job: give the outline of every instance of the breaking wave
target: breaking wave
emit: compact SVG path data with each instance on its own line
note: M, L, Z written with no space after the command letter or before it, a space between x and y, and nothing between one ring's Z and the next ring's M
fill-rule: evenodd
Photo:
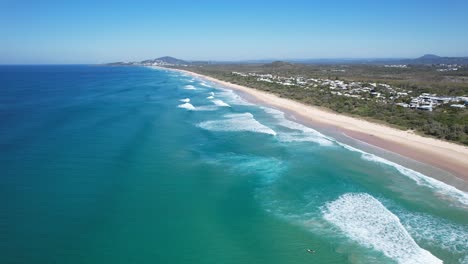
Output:
M196 109L192 104L188 103L186 103L178 105L179 108L182 108L192 111Z
M208 84L204 82L201 82L200 85L211 88L211 87L213 87Z
M184 89L189 90L196 90L196 88L192 85L186 85L185 84Z
M181 99L178 101L185 103L183 104L178 105L179 108L183 108L192 111L213 111L218 109L218 105L210 105L198 106L196 107L190 103L191 99L189 98L184 98L186 99Z
M232 90L225 88L221 88L217 87L217 90L219 90L218 94L219 96L224 98L229 104L234 105L254 106L254 104L250 103L245 100L240 96Z
M214 105L207 105L203 106L197 106L195 109L195 111L214 111L218 109L218 106Z
M214 111L218 109L218 106L213 105L199 106L195 106L187 102L187 103L182 104L177 106L178 108L182 108L186 109L190 111Z
M468 257L468 226L456 225L444 219L437 218L426 214L407 212L402 212L397 214L399 215L402 223L411 235L417 240L425 243L430 246L439 247L452 253L460 255L461 258Z
M210 157L209 162L219 165L227 165L230 170L234 171L236 175L247 176L253 176L257 177L259 183L264 186L272 183L276 181L287 168L287 164L283 161L279 159L271 157L266 157L251 155L243 155L227 154L223 154L214 158Z
M232 131L249 132L262 133L272 135L276 135L276 132L270 128L262 124L255 119L251 113L244 113L240 114L230 114L224 115L225 119L219 120L215 120L202 122L197 125L204 129L214 131Z
M265 107L261 107L265 112L273 116L279 122L278 125L293 131L294 132L282 132L278 134L278 140L285 142L314 142L319 144L323 146L330 146L334 145L334 139L328 137L313 129L295 122L288 120L285 116L284 112L271 108Z
M421 186L427 187L446 199L461 203L464 207L468 206L468 193L462 191L452 186L418 172L398 164L377 156L360 150L345 144L337 142L341 146L351 151L361 153L361 158L368 161L373 162L380 164L389 166L394 168L402 174L411 179Z
M230 107L230 105L219 99L213 99L212 101L215 105L223 107Z
M382 252L386 256L400 263L419 263L423 264L434 263L441 263L443 262L428 251L420 247L409 234L400 221L399 218L382 205L376 198L364 193L349 193L341 196L336 200L328 203L321 207L324 219L331 223L344 233L347 237L363 246Z
M214 99L214 92L210 92L210 95L206 98L209 99Z

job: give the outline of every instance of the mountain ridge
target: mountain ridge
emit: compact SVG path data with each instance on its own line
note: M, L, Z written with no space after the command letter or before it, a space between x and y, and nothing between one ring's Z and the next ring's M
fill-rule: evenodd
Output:
M188 65L211 64L266 64L273 63L277 64L280 62L288 63L311 64L406 64L410 65L445 64L453 64L468 65L468 57L444 57L433 54L424 54L423 56L416 58L344 58L328 59L324 58L320 59L289 59L251 60L229 61L188 61L169 56L165 56L154 59L150 59L132 62L118 62L108 63L105 65L136 65L155 66Z

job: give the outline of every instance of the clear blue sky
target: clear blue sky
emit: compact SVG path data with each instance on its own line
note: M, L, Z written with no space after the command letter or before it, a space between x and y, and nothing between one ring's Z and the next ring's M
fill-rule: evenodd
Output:
M275 58L360 58L383 57L417 57L429 52L444 56L468 56L468 0L431 1L401 0L388 1L384 0L360 1L333 0L325 1L297 1L293 0L275 1L209 1L199 0L183 1L179 0L163 1L109 1L87 0L64 1L41 0L30 1L18 0L0 0L0 64L17 63L96 63L126 60L139 60L167 55L190 60L233 60Z

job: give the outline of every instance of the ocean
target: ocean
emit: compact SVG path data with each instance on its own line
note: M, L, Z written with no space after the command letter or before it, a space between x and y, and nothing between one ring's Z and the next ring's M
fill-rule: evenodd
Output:
M213 83L176 72L142 67L58 66L0 66L0 199L0 263L322 263L468 263L468 193L387 159L342 142L334 136L300 124L279 110L250 103L231 90Z

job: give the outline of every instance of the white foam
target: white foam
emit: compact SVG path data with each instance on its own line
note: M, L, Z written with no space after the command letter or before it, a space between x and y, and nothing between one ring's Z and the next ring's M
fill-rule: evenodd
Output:
M217 88L220 92L218 93L219 97L223 97L229 104L234 105L241 105L250 106L255 105L250 103L249 103L242 98L232 90L225 88L221 88L217 87Z
M468 193L462 191L452 186L418 172L411 169L405 167L396 163L363 151L342 143L336 141L336 143L349 150L355 152L361 153L361 158L365 160L393 167L402 174L406 176L416 182L416 184L429 188L438 194L438 196L450 201L457 202L461 203L464 207L468 206Z
M440 181L415 171L402 166L398 164L379 157L371 154L363 154L362 158L366 160L388 165L393 167L403 174L415 181L419 185L427 187L432 189L447 199L454 200L450 198L452 198L468 207L468 193L462 191L450 185L444 183Z
M214 111L218 109L218 106L214 105L207 105L203 106L197 106L195 110L196 111Z
M182 108L193 111L193 110L197 110L196 109L192 104L188 103L185 103L177 106L180 108Z
M204 82L201 82L200 85L207 87L211 87L209 88L213 87L208 84Z
M189 90L196 90L196 88L192 85L186 85L185 84L184 89Z
M280 141L287 142L314 142L319 144L323 146L333 146L334 139L330 138L311 128L287 119L285 116L284 112L271 108L265 107L261 107L265 112L271 115L278 120L278 125L294 131L295 132L283 132L279 133L278 138Z
M459 263L464 264L468 264L468 255L465 255L465 256L459 259Z
M281 111L273 108L265 107L261 107L265 112L273 116L278 119L284 118L285 116L284 112Z
M439 247L452 253L457 254L463 254L468 256L468 226L464 225L459 225L452 223L447 220L425 214L409 212L402 212L397 214L399 215L403 224L410 234L418 241L422 241L434 247Z
M359 193L355 194L349 193L341 196L335 201L327 203L322 209L324 219L336 226L348 237L361 245L381 252L386 256L400 263L406 263L410 264L419 263L423 264L438 263L442 263L442 261L418 245L403 226L397 216L392 213L386 208L376 199L369 195L364 193Z
M214 92L210 92L209 94L211 94L206 98L211 100L214 99Z
M230 105L219 99L213 99L212 101L215 105L223 107L230 107Z
M204 129L214 131L253 132L258 133L262 133L272 135L276 135L276 132L270 128L262 124L255 119L251 113L244 113L240 114L230 114L224 115L225 119L219 120L215 120L202 122L197 125Z
M211 160L214 163L223 165L228 164L231 170L235 171L236 175L249 176L253 176L258 177L259 181L263 186L271 184L275 182L287 168L286 164L281 160L276 158L268 157L264 157L252 155L237 155L230 153L217 156Z
M178 100L185 103L177 106L180 108L184 108L188 110L195 111L213 111L218 109L218 106L216 105L210 105L198 106L196 107L191 104L190 103L191 99L190 98L187 98Z
M313 142L318 144L322 146L332 146L334 142L328 141L330 140L324 138L311 135L305 135L302 133L279 133L278 135L278 139L283 142Z

